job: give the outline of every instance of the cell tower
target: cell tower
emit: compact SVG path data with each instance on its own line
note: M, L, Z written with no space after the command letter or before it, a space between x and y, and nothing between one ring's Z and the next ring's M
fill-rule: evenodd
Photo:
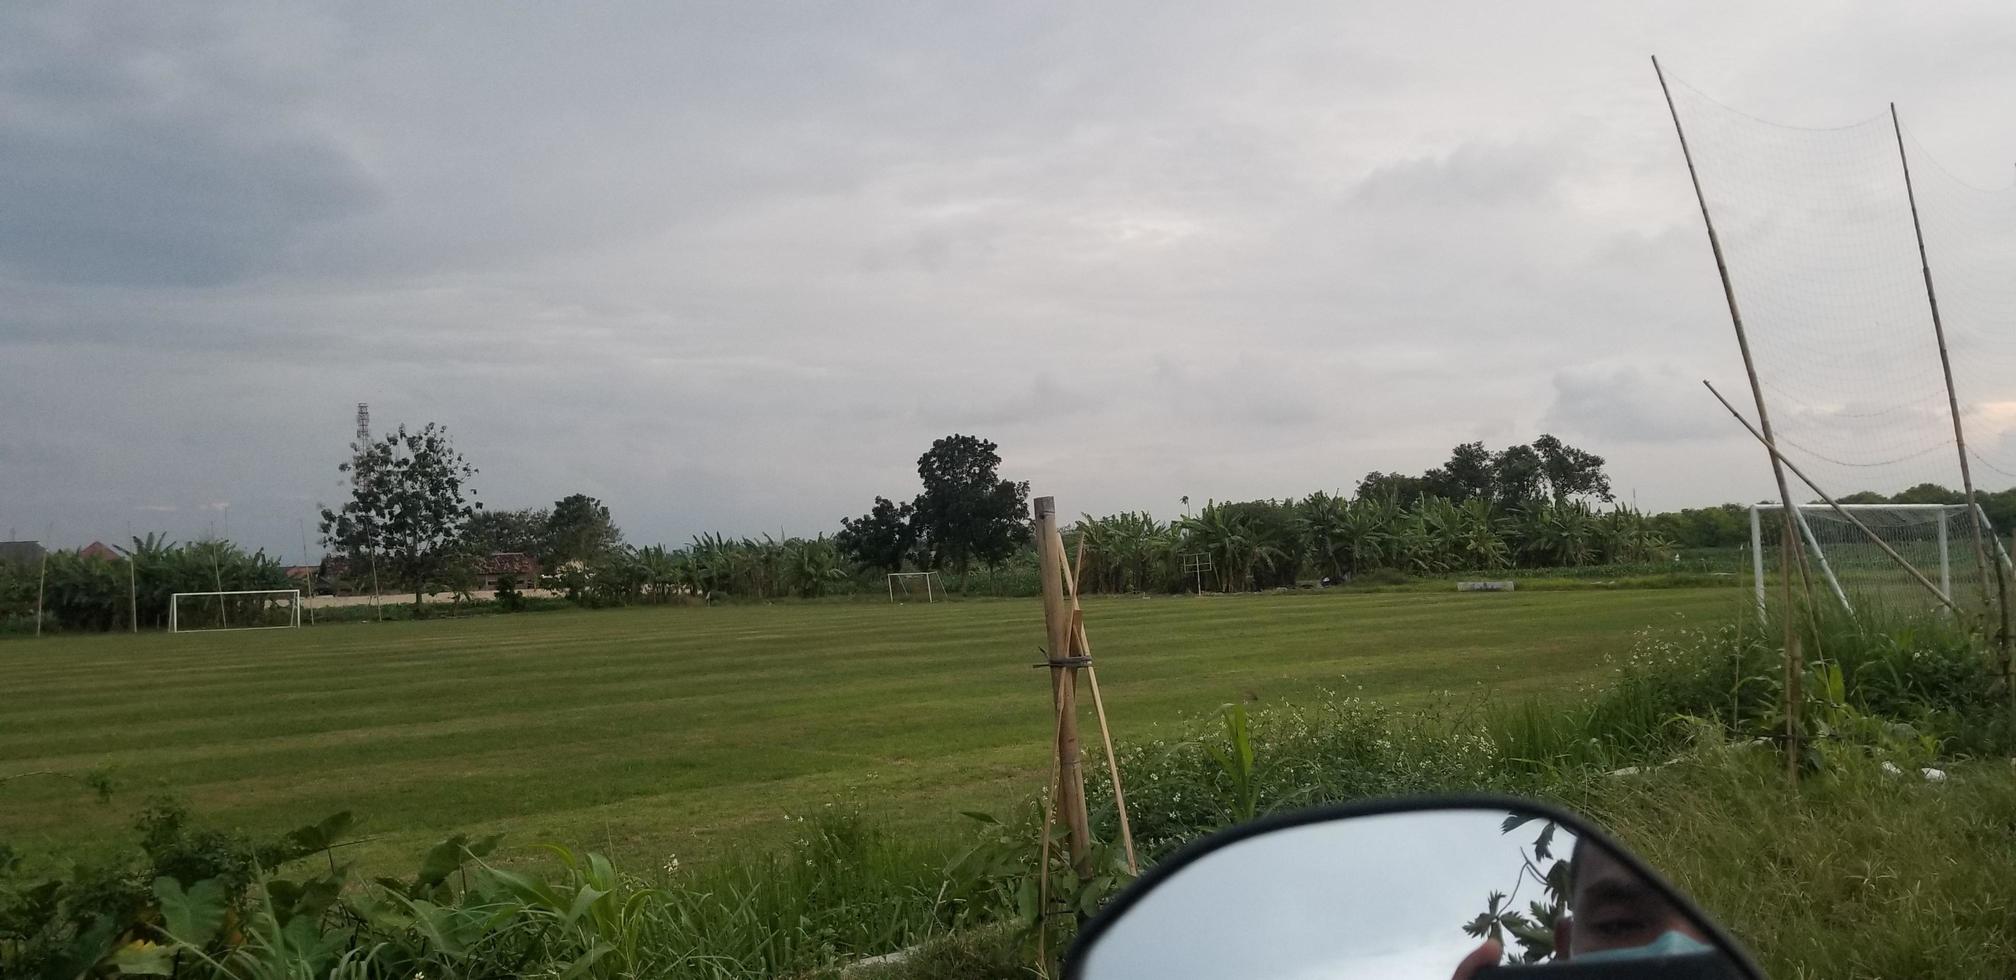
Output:
M368 444L370 439L369 424L369 412L368 403L358 402L356 410L356 439L359 444Z

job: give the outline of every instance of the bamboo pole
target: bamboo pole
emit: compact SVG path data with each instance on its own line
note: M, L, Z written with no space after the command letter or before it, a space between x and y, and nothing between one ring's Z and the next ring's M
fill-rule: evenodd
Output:
M1798 732L1795 718L1790 714L1800 703L1793 701L1795 684L1803 679L1802 666L1803 652L1800 646L1800 637L1793 624L1795 617L1793 581L1793 569L1796 564L1802 573L1805 567L1797 561L1795 551L1800 541L1789 518L1784 521L1781 561L1782 594L1781 607L1785 623L1783 631L1784 652L1783 663L1787 696L1785 709L1788 713L1786 729L1786 766L1788 779L1797 780L1800 761L1797 744Z
M1951 599L1874 532L1821 488L1792 462L1784 457L1769 440L1745 419L1725 397L1710 383L1704 380L1703 384L1743 427L1767 449L1775 459L1779 460L1842 518L1850 523L1944 605L1960 615L1965 615Z
M1898 112L1893 101L1890 109L1912 221L1930 315L1942 368L1964 491L1968 503L1969 523L1979 579L1983 588L1984 620L1987 604L1986 590L1989 580L1989 564L1978 502L1971 471L1948 348L1918 209ZM2011 669L2010 644L2010 615L2008 607L2007 581L1998 562L1994 570L1996 601L2001 616L1996 641L2006 686L2011 686L2011 696L2016 698L2016 686L2007 685Z
M48 551L45 546L40 557L38 572L38 583L35 628L35 636L39 638L42 634L42 627L46 586L46 570Z
M1776 449L1766 405L1721 242L1717 234L1686 136L1662 69L1655 55L1651 60L1672 119L1708 237L1735 336L1754 399L1765 445L1769 451L1774 478L1789 521L1795 506L1780 457ZM1788 774L1796 778L1799 759L1800 709L1803 703L1803 669L1796 640L1793 610L1784 610L1784 694L1783 707L1786 723L1786 759ZM1795 534L1788 542L1788 567L1795 562L1803 568L1803 549Z
M307 607L310 626L315 624L315 615L312 600L316 596L317 582L320 568L319 563L315 566L307 566L312 568L308 576L308 595L301 603ZM308 553L308 542L305 529L305 520L297 518L297 524L300 530L303 545L302 560L305 564ZM298 618L299 609L295 611Z
M1048 642L1046 652L1052 675L1053 708L1058 717L1057 736L1054 743L1060 772L1059 804L1070 832L1069 847L1072 865L1082 880L1091 877L1089 814L1086 807L1077 719L1076 687L1077 668L1069 659L1071 620L1063 596L1061 537L1057 531L1054 497L1045 496L1033 501L1043 603Z
M228 628L228 612L221 577L221 566L218 553L221 547L220 542L213 541L212 553L213 567L213 580L219 593L218 598L220 606L220 621L223 627Z
M1079 598L1078 583L1082 574L1084 545L1081 537L1072 574L1067 583L1071 597L1073 633L1076 653L1087 660L1085 670L1100 728L1123 846L1131 874L1139 875L1139 865L1117 759L1094 665L1090 662L1092 654L1085 630Z
M129 575L129 625L132 632L137 634L137 555L128 555Z

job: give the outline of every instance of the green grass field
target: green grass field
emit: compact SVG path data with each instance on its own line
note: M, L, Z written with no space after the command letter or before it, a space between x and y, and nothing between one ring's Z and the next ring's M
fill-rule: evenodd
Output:
M731 843L781 837L785 817L836 802L905 828L946 828L962 809L997 808L1038 788L1047 769L1048 697L1044 674L1032 669L1043 632L1036 599L894 606L866 602L639 609L316 627L290 632L82 636L0 642L0 774L111 768L119 791L108 805L67 779L33 776L0 782L0 838L21 850L85 852L121 838L135 806L154 793L178 795L204 817L254 832L285 830L341 809L355 809L373 840L360 855L366 865L414 860L426 844L450 831L503 832L518 846L551 839L609 851L633 863L706 856ZM1327 687L1389 700L1543 694L1592 680L1645 629L1724 619L1741 611L1748 594L1730 588L1463 595L1314 595L1090 600L1085 614L1116 736L1133 738L1236 699L1289 700Z

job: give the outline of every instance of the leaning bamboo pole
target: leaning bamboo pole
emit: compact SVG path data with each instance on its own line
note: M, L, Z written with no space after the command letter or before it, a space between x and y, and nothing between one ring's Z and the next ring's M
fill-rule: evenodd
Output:
M1716 265L1727 308L1755 404L1779 494L1789 518L1795 507L1781 460L1775 448L1768 411L1720 238L1716 230L1686 135L1662 69L1654 55L1652 63L1673 122ZM1783 715L1785 719L1786 763L1788 777L1797 777L1800 754L1800 709L1803 703L1803 670L1796 635L1795 617L1790 606L1790 569L1795 564L1803 567L1803 549L1796 535L1789 535L1786 543L1787 607L1784 611Z
M1968 503L1969 524L1979 580L1983 589L1984 612L1988 599L1989 563L1981 514L1970 465L1949 351L1916 200L1908 156L1901 133L1901 122L1894 102L1890 109L1909 206L1929 311L1940 360L1964 492ZM2012 697L2016 697L2016 685L2008 684L2012 667L2010 653L2010 620L2006 579L1999 562L1994 564L1995 598L2000 615L2000 625L1995 638L2001 667Z

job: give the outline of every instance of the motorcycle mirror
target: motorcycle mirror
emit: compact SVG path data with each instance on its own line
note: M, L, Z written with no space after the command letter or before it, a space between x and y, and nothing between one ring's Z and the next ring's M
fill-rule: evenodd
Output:
M1587 821L1555 807L1509 798L1475 796L1352 804L1278 815L1213 834L1154 866L1084 927L1066 960L1065 980L1224 980L1322 980L1382 976L1400 980L1606 978L1698 980L1763 977L1746 952L1691 901Z

